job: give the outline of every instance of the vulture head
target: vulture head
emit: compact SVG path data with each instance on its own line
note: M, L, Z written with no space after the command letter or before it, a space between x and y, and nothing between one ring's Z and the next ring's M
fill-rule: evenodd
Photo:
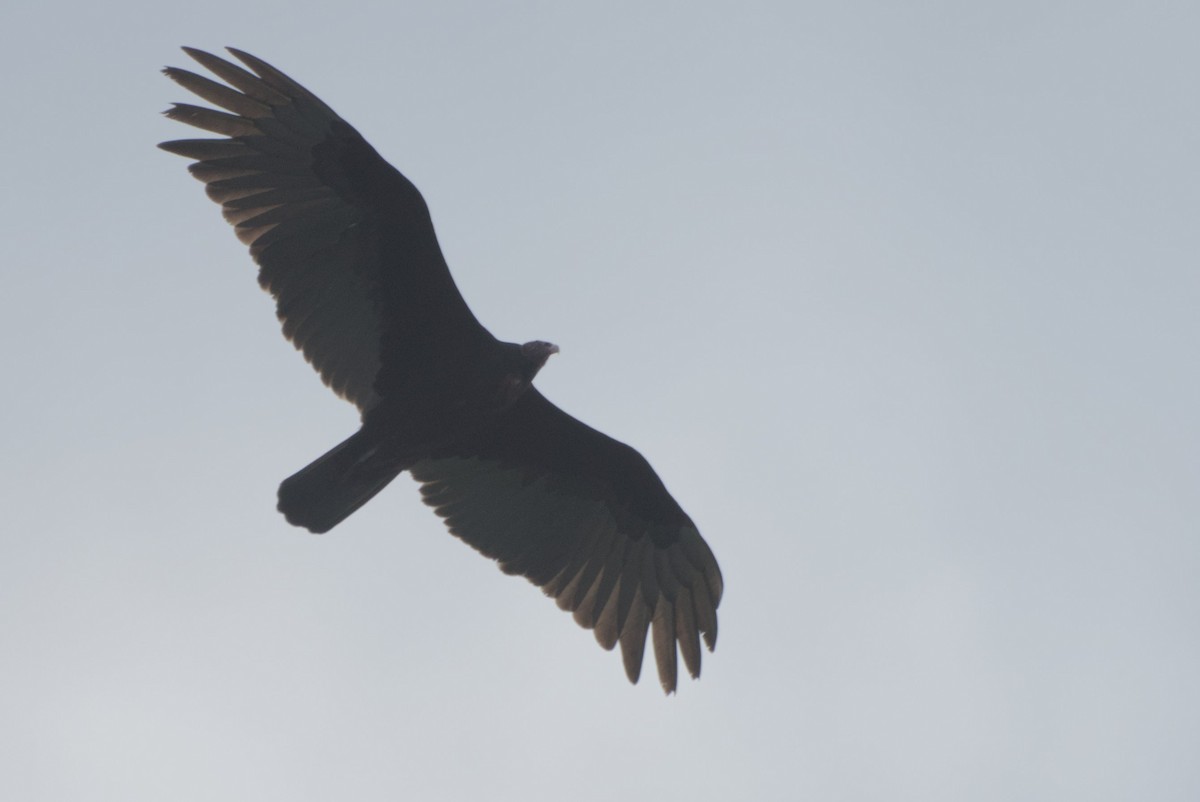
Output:
M545 341L535 340L523 344L520 348L522 358L525 364L525 381L532 381L551 355L558 353L560 349L557 345Z

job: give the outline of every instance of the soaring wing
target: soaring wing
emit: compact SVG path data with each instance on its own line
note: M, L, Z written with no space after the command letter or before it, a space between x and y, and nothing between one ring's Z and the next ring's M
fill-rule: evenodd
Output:
M438 245L427 207L417 188L384 160L355 130L308 90L261 60L233 48L229 51L254 72L204 52L184 47L185 51L229 86L179 68L168 68L163 72L186 89L227 112L179 103L165 113L168 117L223 136L218 139L190 139L161 143L161 149L198 160L188 168L206 187L260 267L259 283L274 296L285 335L315 368L329 387L364 411L374 406L382 392L376 382L383 366L390 382L413 366L468 357L492 338L470 312L455 286Z
M675 690L677 678L677 644L689 674L698 677L701 663L700 636L712 651L717 635L716 611L722 592L722 578L714 556L692 522L667 491L649 464L637 451L577 421L531 389L497 423L479 436L415 465L410 471L422 485L423 498L445 521L451 532L499 563L504 572L523 575L555 599L608 650L620 643L626 673L633 683L639 678L648 631L653 626L653 646L661 684L668 693Z

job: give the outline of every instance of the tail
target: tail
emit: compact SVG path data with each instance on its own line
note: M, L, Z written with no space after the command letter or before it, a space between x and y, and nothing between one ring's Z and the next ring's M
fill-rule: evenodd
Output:
M378 447L378 440L360 431L281 483L278 493L278 508L290 523L304 527L315 533L327 532L372 498L404 469L403 465L385 465L371 459Z

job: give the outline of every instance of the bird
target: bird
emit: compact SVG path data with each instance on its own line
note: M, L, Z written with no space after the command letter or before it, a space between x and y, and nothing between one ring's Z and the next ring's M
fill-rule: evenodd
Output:
M590 427L558 408L533 386L534 378L559 347L546 341L503 342L482 326L462 298L443 256L426 202L416 187L317 96L273 66L239 49L226 48L239 63L187 46L183 51L220 81L176 66L163 69L166 76L213 107L175 102L164 115L218 137L164 141L159 148L194 160L188 170L201 181L257 264L259 284L274 298L282 331L333 391L359 408L359 430L280 484L277 506L288 522L318 534L331 530L406 470L419 483L421 496L454 535L497 563L504 573L524 576L593 633L604 650L619 646L625 673L636 684L649 640L661 686L668 695L677 690L679 656L693 679L701 674L701 643L714 650L723 579L715 557L693 522L639 451Z

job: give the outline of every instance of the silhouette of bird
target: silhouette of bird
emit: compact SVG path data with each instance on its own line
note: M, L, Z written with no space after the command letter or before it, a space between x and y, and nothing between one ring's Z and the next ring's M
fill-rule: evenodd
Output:
M229 48L244 67L194 48L183 50L225 84L174 66L163 71L179 85L220 109L177 103L165 115L219 136L166 142L158 147L195 160L189 169L218 204L259 267L259 283L274 297L284 333L334 392L358 406L362 428L280 485L277 505L288 521L318 534L330 530L406 470L420 483L423 497L453 533L511 573L526 576L593 633L606 650L620 644L625 672L636 683L649 636L663 689L670 694L677 685L677 653L693 678L701 673L700 639L713 650L723 581L714 556L692 522L638 451L585 425L553 405L532 384L556 346L543 341L503 343L483 328L461 297L441 252L425 201L415 187L327 105L285 74L250 54Z

